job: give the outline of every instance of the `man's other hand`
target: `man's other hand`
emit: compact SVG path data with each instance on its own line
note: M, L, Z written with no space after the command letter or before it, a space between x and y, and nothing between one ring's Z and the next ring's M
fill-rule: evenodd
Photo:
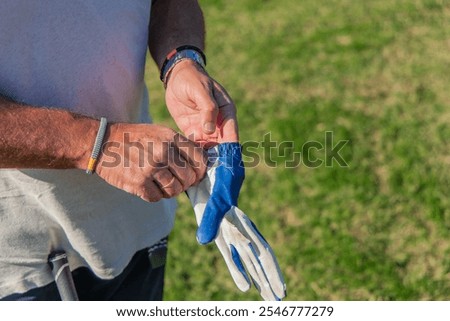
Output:
M230 97L224 88L207 74L201 67L191 60L184 60L176 65L172 71L168 79L166 93L166 103L169 111L181 131L190 139L205 147L209 147L218 143L227 142L237 142L239 139L235 105Z
M99 176L112 185L123 190L138 196L147 201L152 202L158 201L163 198L170 198L176 196L197 183L204 177L206 170L206 159L203 149L197 144L191 141L167 127L151 124L131 124L117 123L109 126L106 140L103 146L103 151L95 171Z

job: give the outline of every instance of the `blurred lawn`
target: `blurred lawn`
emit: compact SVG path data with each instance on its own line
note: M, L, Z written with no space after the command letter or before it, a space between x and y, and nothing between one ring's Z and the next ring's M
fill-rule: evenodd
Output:
M341 168L335 161L332 166L285 168L284 163L291 155L277 155L277 168L272 168L263 163L247 170L239 206L250 216L273 247L285 275L289 300L450 300L450 2L442 0L373 0L363 1L341 0L215 0L202 0L207 26L208 71L227 88L238 106L242 141L262 141L267 132L277 142L292 141L297 152L306 141L324 142L325 132L332 131L335 141L349 140L340 153L350 166ZM255 288L244 294L237 290L220 255L214 245L200 247L195 240L196 223L185 195L179 197L180 204L175 229L171 236L166 282L165 300L260 300ZM174 126L164 106L163 91L153 63L148 63L147 77L155 122ZM257 152L263 157L263 148ZM324 157L319 151L315 156Z

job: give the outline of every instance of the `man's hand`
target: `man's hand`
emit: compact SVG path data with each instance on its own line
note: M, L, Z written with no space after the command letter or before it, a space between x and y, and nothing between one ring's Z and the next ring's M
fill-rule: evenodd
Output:
M171 71L166 88L166 103L170 113L181 131L190 139L206 147L223 142L235 142L239 141L235 106L224 88L214 80L200 67L194 62L187 59L176 64ZM203 50L205 39L204 20L202 12L197 0L163 0L165 1L153 1L149 29L149 50L160 71L168 54L176 48L185 45L191 45Z
M107 140L95 171L99 176L112 185L128 192L136 195L147 201L154 202L164 198L174 197L200 181L206 173L206 161L203 149L171 129L163 126L142 124L143 125L118 123L110 126Z
M169 111L178 126L183 133L192 140L199 143L203 146L208 147L217 143L228 142L237 142L239 139L235 105L224 88L207 74L203 69L194 62L190 60L186 60L177 64L171 72L167 85L166 96L166 103Z

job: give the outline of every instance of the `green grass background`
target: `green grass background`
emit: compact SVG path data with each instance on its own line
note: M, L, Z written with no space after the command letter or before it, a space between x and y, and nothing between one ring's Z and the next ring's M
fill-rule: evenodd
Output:
M202 0L207 29L208 72L225 86L237 105L242 141L261 141L268 132L276 142L293 141L297 152L306 141L324 142L325 132L332 131L335 140L349 140L341 152L349 167L331 166L286 168L283 164L289 155L277 155L277 167L271 168L264 163L246 170L246 177L240 199L240 206L253 220L274 249L286 279L289 300L450 300L450 2L442 0L303 0ZM199 246L195 238L196 226L192 209L184 195L178 198L180 204L169 248L165 300L260 300L255 288L244 294L236 288L215 245ZM146 77L150 88L152 109L155 121L176 128L164 106L164 93L153 62L148 62ZM261 159L264 150L258 148Z

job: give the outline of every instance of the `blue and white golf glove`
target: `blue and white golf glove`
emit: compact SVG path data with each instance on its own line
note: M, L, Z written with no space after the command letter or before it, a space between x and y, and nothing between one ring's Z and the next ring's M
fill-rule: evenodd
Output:
M214 240L225 261L233 279L239 289L245 292L251 287L251 279L264 300L280 300L285 297L286 288L282 274L274 254L270 246L259 232L254 224L237 206L237 201L244 178L244 168L241 155L241 147L239 143L222 143L208 151L211 165L207 172L207 176L197 185L188 189L187 193L193 207L199 227L197 231L197 239L200 244L206 244Z

